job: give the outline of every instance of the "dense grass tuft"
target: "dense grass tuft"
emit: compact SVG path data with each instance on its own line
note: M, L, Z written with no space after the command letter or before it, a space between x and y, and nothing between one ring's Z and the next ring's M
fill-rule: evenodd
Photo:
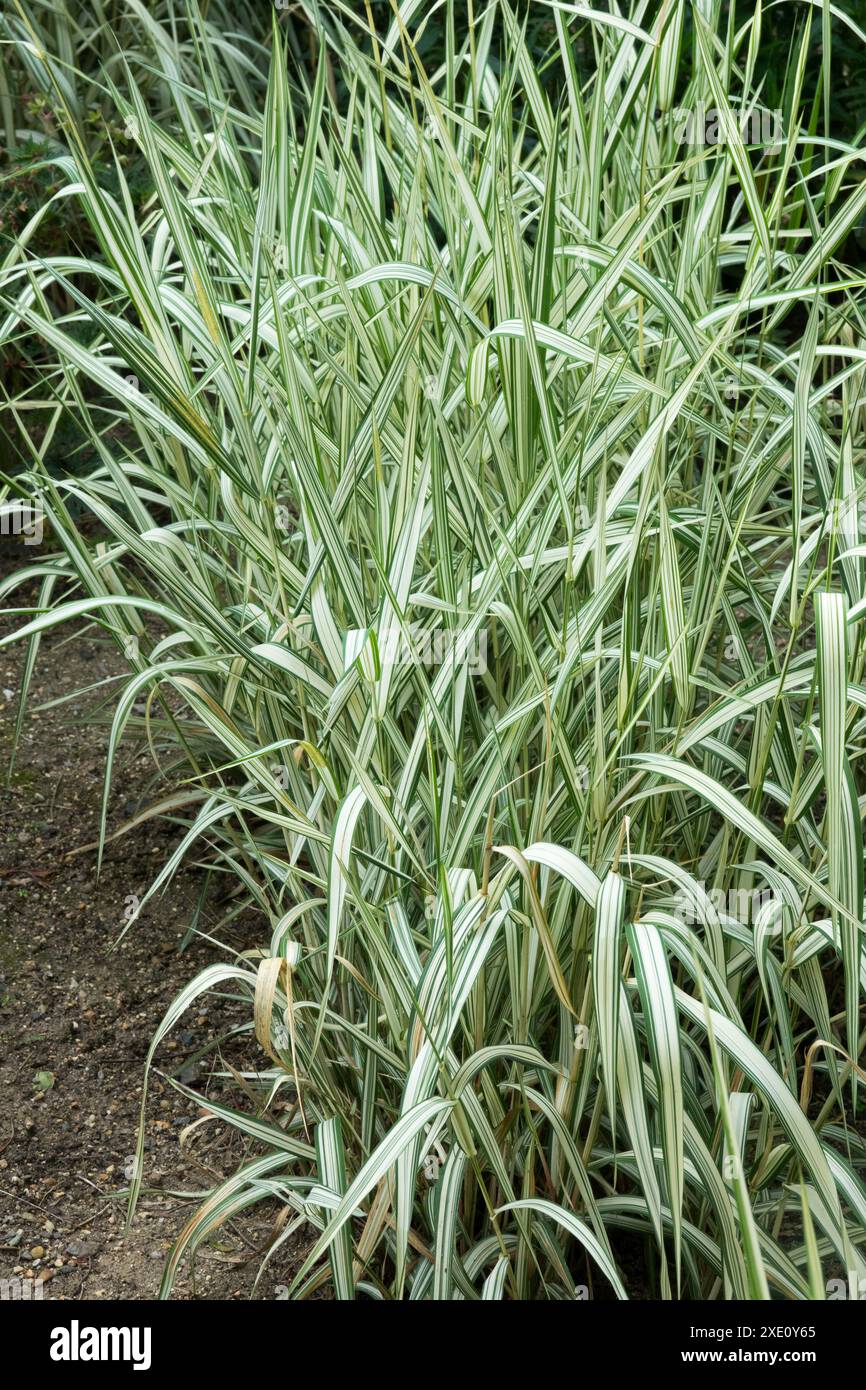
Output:
M4 342L43 342L40 429L17 398L6 406L30 442L26 488L44 505L52 540L3 589L41 579L40 607L21 623L32 661L48 626L87 618L117 638L131 669L115 703L105 781L138 700L164 777L164 808L186 831L149 891L160 893L186 855L205 860L261 918L261 952L211 966L174 1002L160 1037L202 993L228 985L246 998L261 1057L258 1116L207 1100L249 1139L249 1161L188 1224L164 1276L224 1219L275 1195L313 1238L292 1296L331 1282L337 1297L540 1298L650 1294L668 1298L814 1298L838 1270L865 1272L862 1103L864 641L863 278L845 262L866 207L861 152L827 129L827 97L805 85L812 7L797 5L781 110L761 115L761 9L634 3L628 14L545 6L545 45L527 42L522 17L498 0L477 9L446 5L442 62L423 60L424 8L411 2L376 35L337 3L292 19L290 63L276 18L266 93L249 52L192 16L182 33L142 23L138 52L106 74L115 120L133 142L144 191L130 193L122 161L97 172L69 100L61 57L41 59L66 143L66 189L93 229L93 253L40 254L38 231L7 253L0 275ZM61 477L47 466L54 429L72 414L96 453L88 477ZM849 47L866 36L824 6L825 73L839 28Z

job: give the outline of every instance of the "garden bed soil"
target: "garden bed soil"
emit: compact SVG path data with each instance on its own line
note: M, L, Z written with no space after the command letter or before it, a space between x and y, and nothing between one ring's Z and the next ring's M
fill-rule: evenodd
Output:
M145 1058L152 1037L171 1000L202 967L216 958L214 945L197 937L180 950L200 897L201 875L192 865L182 868L164 895L151 901L118 944L134 895L141 897L183 831L156 819L108 845L98 879L94 851L67 855L97 837L108 728L87 720L112 687L85 690L129 670L121 655L96 628L72 633L65 624L43 637L11 785L0 791L0 1280L37 1279L45 1299L155 1299L167 1252L198 1204L192 1199L235 1171L245 1156L242 1138L217 1121L183 1132L205 1113L164 1079L170 1071L206 1095L222 1063L217 1049L198 1064L186 1065L187 1057L250 1016L242 1003L202 996L158 1050L147 1106L144 1187L129 1235L124 1238L129 1162L135 1149ZM279 1212L275 1204L261 1204L199 1248L193 1278L185 1265L173 1291L176 1298L279 1298L297 1263L303 1238L295 1236L276 1253L252 1293L263 1249ZM131 737L120 748L109 808L109 832L153 799L153 765L145 741ZM0 765L5 776L14 730L24 648L16 643L0 652ZM264 1059L248 1037L230 1044L232 1065L261 1066ZM255 924L238 920L228 937L232 946L255 945ZM0 613L0 636L15 630L25 619ZM52 709L36 709L81 689L87 692ZM35 591L12 599L18 605L35 600Z

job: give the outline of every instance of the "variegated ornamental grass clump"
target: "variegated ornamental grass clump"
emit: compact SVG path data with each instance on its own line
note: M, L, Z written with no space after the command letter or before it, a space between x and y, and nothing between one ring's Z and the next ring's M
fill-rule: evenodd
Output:
M42 632L59 623L95 622L118 641L131 667L114 700L105 795L121 739L144 724L162 770L164 808L185 830L149 892L162 892L185 857L207 860L259 914L261 952L220 957L175 1000L159 1036L210 989L244 996L260 1056L255 1116L224 1088L206 1103L247 1138L248 1159L188 1224L165 1271L167 1295L180 1262L226 1218L275 1197L310 1238L291 1296L331 1284L339 1298L747 1297L820 1298L839 1270L866 1274L862 1043L864 640L862 276L845 261L866 201L859 151L833 136L805 78L810 5L795 6L781 140L755 145L740 115L760 102L761 10L637 2L624 14L551 4L546 52L527 45L522 16L498 0L474 13L445 4L443 64L424 69L424 9L410 2L374 37L342 5L301 6L320 55L309 76L286 60L279 22L261 100L235 99L226 49L193 18L191 38L154 43L146 62L162 74L174 114L152 117L134 63L111 87L119 115L134 131L153 191L142 200L93 171L69 121L69 180L102 248L98 257L40 259L37 235L2 263L3 335L41 338L54 355L28 470L56 544L3 587L41 581L39 606L20 615L31 671ZM99 457L90 477L58 477L46 466L53 428L73 411ZM683 110L722 112L723 144L683 143ZM823 7L827 72L836 28L852 21ZM743 919L717 905L760 901Z

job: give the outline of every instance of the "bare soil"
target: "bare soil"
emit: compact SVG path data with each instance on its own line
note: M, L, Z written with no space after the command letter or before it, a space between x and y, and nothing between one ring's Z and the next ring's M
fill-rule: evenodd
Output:
M205 1096L222 1085L213 1073L226 1070L219 1046L197 1062L189 1058L250 1017L241 1002L204 997L186 1014L158 1050L146 1111L144 1190L131 1231L123 1238L129 1163L135 1149L145 1057L151 1039L170 1001L198 971L218 957L215 947L198 934L181 949L200 900L201 870L185 865L163 897L152 901L118 944L135 894L140 898L183 832L177 825L151 820L108 846L98 880L94 852L67 855L97 837L108 727L90 720L112 686L87 689L129 671L124 659L96 628L73 632L63 625L43 637L11 785L0 789L0 1277L42 1279L43 1298L151 1299L157 1296L166 1254L205 1192L249 1156L240 1135L213 1119L183 1132L207 1113L178 1093L166 1078L172 1073ZM192 1278L187 1266L175 1285L174 1298L278 1298L305 1243L299 1234L277 1251L252 1293L261 1258L280 1212L275 1204L261 1204L200 1246ZM153 764L145 740L133 736L122 744L110 798L109 832L156 798ZM0 771L5 772L12 743L24 649L16 643L0 652ZM268 1063L247 1034L224 1044L234 1066L251 1069ZM236 921L228 942L239 949L257 943L256 921ZM24 618L0 613L0 636L19 628ZM51 709L37 709L78 691L86 692ZM242 1109L235 1086L225 1098ZM206 911L196 924L205 932L211 919ZM35 602L35 592L13 600Z

